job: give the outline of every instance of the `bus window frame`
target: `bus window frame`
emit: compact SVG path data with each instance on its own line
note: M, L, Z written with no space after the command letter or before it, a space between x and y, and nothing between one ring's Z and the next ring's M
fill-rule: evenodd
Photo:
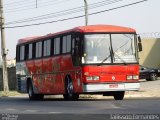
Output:
M72 44L73 39L75 36L75 35L80 37L80 49L79 56L83 55L82 54L81 41L82 41L80 35L81 37L81 33L79 32L67 32L69 33L61 34L57 35L45 38L46 39L41 39L34 41L24 43L20 44L17 45L17 51L16 56L17 62L32 60L42 59L45 58L57 56L69 54L71 54L72 57L73 55L72 56L73 48L73 42ZM70 44L71 44L70 47L70 51L65 53L62 53L62 46L63 48L62 44L63 45L62 41L63 43L62 38L65 36L70 36L71 39ZM46 40L51 40L51 44L50 51L51 51L50 55L46 56L44 56L44 41L48 41ZM61 38L59 39L60 41L60 49L59 47L60 51L59 54L54 54L54 48L55 50L54 42L56 38ZM36 44L38 44L38 46L39 46L38 42L39 44L41 41L42 46L41 44L41 55L42 53L41 57L37 56L39 57L36 57ZM25 49L24 60L20 60L20 47L23 46L25 47ZM32 44L32 58L29 58L29 48L30 44ZM26 56L26 48L28 49L28 56ZM27 45L28 47L26 47ZM67 48L66 49L67 51Z
M71 49L72 61L74 66L81 66L82 64L81 58L82 56L82 50L83 46L82 48L83 38L83 34L80 32L75 32L72 34L72 38L71 45L72 43ZM78 49L77 51L76 48L76 44L78 44L79 51ZM74 45L74 49L73 46L73 40L75 40ZM77 38L79 39L79 43L76 41L78 41ZM77 56L79 58L76 58L76 56ZM78 51L78 53L76 52ZM76 55L80 55L78 56Z
M20 60L20 46L18 44L16 47L16 61L19 62Z

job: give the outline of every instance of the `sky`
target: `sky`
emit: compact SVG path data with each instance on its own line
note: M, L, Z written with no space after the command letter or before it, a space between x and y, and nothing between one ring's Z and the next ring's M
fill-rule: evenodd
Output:
M40 23L44 23L52 21L62 20L63 19L70 18L82 15L84 15L84 8L78 9L78 8L84 6L84 0L37 0L37 5L35 0L3 0L4 9L5 25L5 33L6 47L9 51L6 59L14 59L16 55L16 44L19 39L34 36L39 36L57 32L73 28L77 26L85 26L85 21L84 17L65 21L54 22L49 24L43 24L34 26L24 27L16 27L19 26L28 25ZM89 16L88 25L101 24L116 25L121 26L130 27L136 30L138 34L149 33L149 34L156 33L160 33L160 16L159 12L160 10L159 6L160 4L160 0L148 0L137 4L126 7L121 8ZM144 0L87 0L89 7L88 12L91 13L107 10L111 9L137 2ZM26 21L28 22L20 21L23 23L16 23L14 22L26 19L44 15L48 15L46 14L50 14L50 16L43 16L46 18L41 19L40 17L31 21ZM61 10L64 13L60 13ZM77 9L72 10L73 8ZM160 37L160 34L157 35ZM67 11L70 9L71 11Z

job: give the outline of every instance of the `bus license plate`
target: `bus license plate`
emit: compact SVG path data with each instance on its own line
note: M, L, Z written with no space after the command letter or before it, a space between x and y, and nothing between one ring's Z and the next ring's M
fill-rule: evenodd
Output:
M118 88L118 84L109 84L109 88Z

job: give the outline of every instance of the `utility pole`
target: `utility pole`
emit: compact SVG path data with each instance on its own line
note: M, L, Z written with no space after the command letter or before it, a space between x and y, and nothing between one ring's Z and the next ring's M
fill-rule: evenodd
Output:
M9 92L8 79L7 64L6 58L7 52L5 40L5 33L4 28L5 30L4 26L4 22L3 7L3 0L0 0L0 18L1 22L0 20L1 24L1 27L0 25L1 29L1 50L3 65L3 83L4 91L5 93Z
M39 1L36 0L36 9L38 7L38 3L37 2Z
M85 26L89 25L88 24L88 5L87 0L84 0L85 6Z

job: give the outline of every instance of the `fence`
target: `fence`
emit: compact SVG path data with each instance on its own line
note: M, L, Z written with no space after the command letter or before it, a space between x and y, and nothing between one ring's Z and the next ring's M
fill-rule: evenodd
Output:
M159 38L160 38L160 32L155 32L151 33L143 33L139 34L142 39L155 39L156 37L156 39Z
M8 68L8 76L9 74L8 78L9 86L10 90L16 90L16 71L15 67L10 67L12 68ZM3 73L2 68L0 68L0 89L2 92L3 88L3 76L2 71Z
M142 52L139 52L139 56L140 60L139 58L140 61L139 61L141 65L152 68L160 68L160 53L159 55L160 47L160 38L142 38L142 42L143 50Z

